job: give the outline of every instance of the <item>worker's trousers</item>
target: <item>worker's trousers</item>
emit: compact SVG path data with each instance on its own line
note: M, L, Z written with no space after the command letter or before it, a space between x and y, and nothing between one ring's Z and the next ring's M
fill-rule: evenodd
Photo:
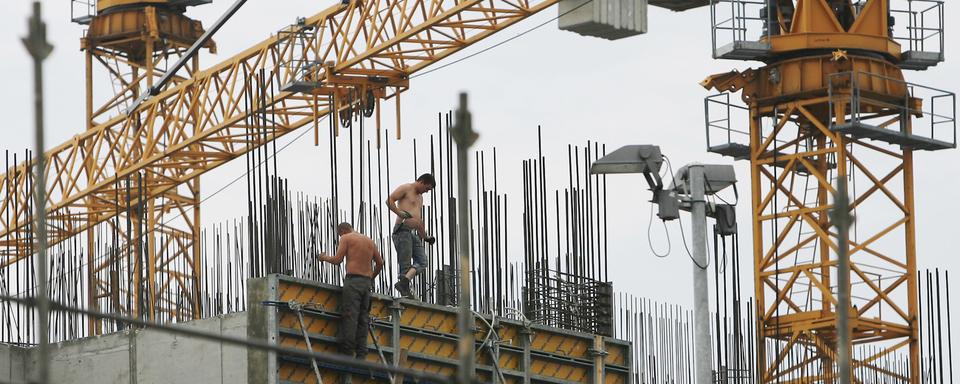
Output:
M341 321L337 336L340 352L347 355L365 359L367 352L367 340L369 321L370 296L372 281L369 277L349 274L345 276L341 300Z
M404 276L410 268L416 268L416 274L420 274L426 268L427 264L425 249L422 241L416 231L402 222L394 226L392 234L392 240L395 247L399 266L398 272L398 276Z

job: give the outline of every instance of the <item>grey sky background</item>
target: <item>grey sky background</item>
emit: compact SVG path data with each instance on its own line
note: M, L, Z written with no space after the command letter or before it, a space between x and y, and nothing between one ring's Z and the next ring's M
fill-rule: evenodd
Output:
M607 144L608 151L626 144L652 143L660 145L676 168L689 162L732 163L731 159L705 152L703 98L711 94L697 84L708 75L760 64L710 59L710 10L703 8L679 14L650 6L648 34L611 42L558 30L555 22L488 52L411 81L411 90L403 95L403 142L391 142L394 181L413 174L409 139L436 132L437 113L454 108L458 91L469 91L475 127L482 134L478 148L498 148L501 190L508 190L514 208L522 201L520 160L536 157L536 127L543 126L545 155L548 160L548 188L563 188L566 176L566 144L585 144L588 139ZM689 306L692 301L691 264L681 247L677 223L670 223L673 252L667 259L656 259L648 248L646 232L650 195L638 174L609 177L611 276L616 289L652 299ZM954 199L960 186L960 151L917 152L915 174L919 266L960 271L957 247L960 229L956 221L960 211ZM69 139L84 128L84 67L79 42L83 27L71 23L68 0L46 0L43 13L55 51L46 64L47 148ZM29 59L18 39L25 34L30 0L6 0L0 30L0 72L6 77L0 97L0 115L4 116L0 149L19 151L33 146ZM203 68L225 59L295 21L295 17L313 15L335 2L295 0L272 1L252 0L215 37L221 54L202 56ZM314 194L328 194L326 144L314 148L310 133L279 156L280 174L290 179L292 188ZM950 24L960 21L960 4L947 3L947 61L927 72L906 72L906 80L956 92L960 89L960 60L952 60L960 51ZM745 162L736 162L742 202L738 209L744 270L748 280L752 265L750 250L749 173ZM203 208L204 224L239 217L236 202L245 199L245 188L241 182L210 199ZM555 6L448 59L447 62L496 43L556 16ZM244 171L242 159L203 176L202 186L205 197ZM218 0L214 4L190 10L189 15L210 25L232 1ZM661 250L666 245L661 225L654 228L654 244ZM392 130L392 107L384 103L384 126ZM521 258L520 233L511 242L512 257ZM520 219L520 209L511 209L514 222ZM746 281L743 289L750 291L752 282ZM297 133L280 140L287 144Z

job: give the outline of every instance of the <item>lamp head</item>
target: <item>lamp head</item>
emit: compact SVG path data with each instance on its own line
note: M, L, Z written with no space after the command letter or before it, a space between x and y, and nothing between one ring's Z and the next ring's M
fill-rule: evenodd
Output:
M627 145L595 161L591 166L591 174L641 173L659 173L663 160L659 146L653 145Z
M713 195L728 187L734 185L737 181L733 165L703 164L688 164L680 168L677 172L674 183L669 189L677 192L681 194L690 194L689 175L689 168L692 166L698 166L703 168L706 195Z

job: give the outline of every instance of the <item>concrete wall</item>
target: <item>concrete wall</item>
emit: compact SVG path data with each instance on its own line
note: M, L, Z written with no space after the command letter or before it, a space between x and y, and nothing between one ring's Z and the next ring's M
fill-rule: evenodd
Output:
M29 349L4 344L0 344L0 383L18 383L26 381L25 362L28 358L29 353Z
M53 348L51 353L50 374L52 384L83 383L125 384L182 383L247 383L247 354L244 348L152 330L135 330L61 343ZM246 337L247 329L246 313L236 313L223 316L199 320L181 324L212 333L237 337ZM35 370L36 360L26 352L0 348L0 382L6 381L9 375L11 382L23 381L22 377L16 377L17 352L21 352L19 367L28 367L31 372ZM9 361L9 369L2 366Z
M158 383L246 383L247 361L246 350L240 347L185 337L153 330L148 330L139 333L136 339L136 358L137 384ZM242 313L192 322L191 325L207 332L242 338L246 338L246 313Z

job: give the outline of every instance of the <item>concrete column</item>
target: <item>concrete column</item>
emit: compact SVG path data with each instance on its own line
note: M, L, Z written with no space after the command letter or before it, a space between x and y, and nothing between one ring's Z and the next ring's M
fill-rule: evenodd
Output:
M247 316L247 338L272 343L277 343L278 333L276 308L262 305L261 302L278 300L276 275L271 275L266 278L254 279L249 279L247 285L247 297L248 303ZM276 384L278 380L277 369L277 357L275 352L255 349L247 349L247 362L248 382L253 383Z

